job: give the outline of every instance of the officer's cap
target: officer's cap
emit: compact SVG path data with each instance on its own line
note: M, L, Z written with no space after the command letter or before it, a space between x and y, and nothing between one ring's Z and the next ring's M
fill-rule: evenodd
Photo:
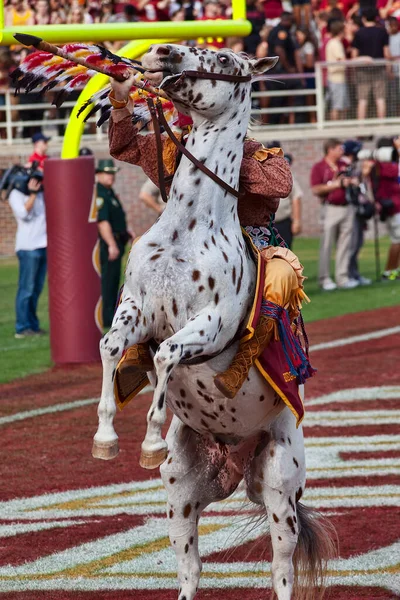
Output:
M107 173L116 173L120 170L115 165L114 161L111 159L99 159L98 164L96 169L96 173L106 172Z

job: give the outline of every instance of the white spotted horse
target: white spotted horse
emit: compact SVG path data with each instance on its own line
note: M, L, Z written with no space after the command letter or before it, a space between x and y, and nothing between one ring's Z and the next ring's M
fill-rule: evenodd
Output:
M197 592L201 569L198 547L198 524L201 513L211 502L228 498L243 479L250 500L261 506L268 516L273 549L272 582L278 600L290 600L298 573L303 575L303 584L297 587L296 598L318 598L317 587L331 543L329 528L322 518L299 503L305 487L305 462L302 430L294 416L256 369L252 368L239 394L232 401L225 398L213 384L214 376L227 368L235 355L241 330L251 309L256 281L256 267L244 241L238 218L237 202L242 149L251 110L251 78L272 68L276 58L253 59L227 50L217 51L172 45L153 45L143 59L143 65L154 79L159 76L162 88L180 112L191 116L194 123L185 147L196 159L195 164L184 154L175 174L166 208L158 220L132 247L127 265L122 296L110 330L100 343L103 372L102 392L98 410L99 424L94 440L93 456L110 459L118 453L118 439L113 426L116 406L113 389L113 375L125 348L155 339L154 369L150 377L156 387L147 418L147 431L142 446L141 465L153 468L161 464L161 475L167 491L169 534L178 562L179 600L192 600ZM160 432L165 422L167 405L174 415L165 442Z

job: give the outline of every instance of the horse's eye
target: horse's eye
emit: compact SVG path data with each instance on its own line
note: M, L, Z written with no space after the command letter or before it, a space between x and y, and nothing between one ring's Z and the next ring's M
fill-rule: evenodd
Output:
M219 55L218 57L218 61L223 65L226 65L228 63L228 59L227 57L223 55Z

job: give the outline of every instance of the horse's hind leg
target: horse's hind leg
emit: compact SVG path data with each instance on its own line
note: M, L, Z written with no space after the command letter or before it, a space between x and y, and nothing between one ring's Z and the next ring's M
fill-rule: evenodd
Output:
M148 337L143 324L143 315L131 297L125 297L115 313L111 330L100 340L100 351L103 369L102 391L98 409L99 422L97 431L94 437L92 452L93 457L107 460L115 457L118 453L118 437L114 429L113 422L116 410L113 385L115 370L125 348L142 341Z
M168 517L170 541L176 555L178 566L179 591L178 600L192 600L196 594L202 568L198 548L198 523L201 512L212 502L226 498L235 490L242 477L235 471L227 475L224 456L218 454L212 443L210 448L201 436L182 423L177 417L173 418L167 437L169 451L168 458L161 466L160 471L168 495Z
M287 407L276 420L268 434L268 441L263 451L253 460L248 491L250 498L259 503L264 504L267 511L273 550L272 571L272 581L274 590L279 600L291 600L294 581L293 555L298 541L299 525L296 505L304 490L305 482L305 461L302 429L296 429L295 418Z

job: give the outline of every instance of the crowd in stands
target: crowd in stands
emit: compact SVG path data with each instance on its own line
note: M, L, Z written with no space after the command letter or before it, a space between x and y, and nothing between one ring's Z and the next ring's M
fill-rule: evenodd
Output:
M383 118L394 115L400 105L398 78L399 74L394 62L392 69L382 64L365 69L366 61L400 59L400 0L360 0L356 2L349 0L247 0L247 16L253 26L252 33L246 38L204 38L182 43L212 46L216 48L227 47L256 56L278 55L280 59L274 71L284 83L284 90L310 89L310 94L294 94L290 97L261 97L256 107L269 109L260 118L262 122L272 124L316 121L316 115L311 107L299 115L299 109L290 111L290 106L315 106L315 65L317 61L339 62L337 66L329 66L324 71L327 114L332 119L371 116L371 109L367 107L370 95L374 99L372 116ZM5 0L5 26L45 25L69 23L90 25L96 23L202 20L232 18L231 0ZM9 74L25 56L25 49L0 47L0 92L7 87ZM282 82L259 83L259 90L282 90ZM345 60L351 60L363 66L363 72L350 67L339 63ZM114 52L126 42L105 42ZM387 101L389 93L395 98L396 107ZM282 117L281 104L288 106L288 110ZM4 103L4 96L0 95L0 105Z

